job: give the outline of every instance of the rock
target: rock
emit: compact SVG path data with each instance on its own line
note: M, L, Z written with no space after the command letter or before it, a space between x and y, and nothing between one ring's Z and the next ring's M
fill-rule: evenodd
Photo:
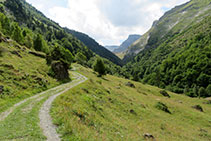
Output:
M153 139L154 141L155 138L152 134L146 133L142 135L144 136L143 137L146 139Z
M196 105L191 107L201 112L203 112L203 108L199 105Z
M0 85L0 94L2 94L4 90L4 86L2 85Z
M136 115L136 112L132 109L131 108L130 113Z
M16 51L11 51L11 53L21 58L23 57Z
M53 74L56 79L61 80L69 79L69 75L68 71L69 65L61 61L53 61L51 65L52 70L54 74Z
M170 98L170 96L165 90L161 90L160 93L161 94L166 97Z
M40 53L32 51L28 51L30 52L28 53L41 58L46 58L46 55L44 53Z
M132 88L135 88L135 85L132 83L131 82L127 82L125 85Z

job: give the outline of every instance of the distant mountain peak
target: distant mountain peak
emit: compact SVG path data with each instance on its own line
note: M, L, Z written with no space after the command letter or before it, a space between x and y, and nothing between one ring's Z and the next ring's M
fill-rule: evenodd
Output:
M136 34L132 34L128 36L127 40L126 40L119 46L120 47L116 49L112 52L116 53L120 53L125 51L137 40L142 36L137 34Z

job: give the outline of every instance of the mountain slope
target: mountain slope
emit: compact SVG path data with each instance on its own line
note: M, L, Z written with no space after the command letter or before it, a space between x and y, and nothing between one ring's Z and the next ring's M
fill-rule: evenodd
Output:
M159 93L160 89L158 88L131 81L130 82L136 86L132 87L126 86L129 80L124 79L108 75L103 78L99 78L90 69L78 67L78 71L85 76L89 78L89 80L58 97L53 104L51 112L54 122L58 127L60 133L63 140L75 140L80 141L85 140L89 141L98 140L129 140L133 141L148 140L142 135L147 133L153 136L154 140L165 141L184 141L182 140L190 141L195 140L208 141L211 137L210 123L211 109L210 105L206 104L208 101L204 99L192 98L183 95L179 95L168 92L171 98L164 97ZM155 106L159 103L164 103L172 114L163 111ZM205 112L198 111L191 107L197 105L201 105Z
M116 49L112 52L116 53L120 53L123 52L127 50L129 46L141 37L140 35L134 35L136 34L132 35L128 35L130 36L126 39L128 40L126 40L119 46L120 47Z
M171 90L178 93L184 93L188 95L193 97L198 96L206 97L211 95L209 91L201 93L199 90L202 89L208 89L208 85L211 84L211 25L211 16L207 16L207 17L200 21L192 24L192 26L180 33L169 38L158 46L146 48L142 51L129 63L125 67L126 70L130 70L130 74L132 74L134 80L141 80L147 83Z
M94 56L93 52L97 54L102 57L106 58L116 64L121 65L121 60L112 53L101 46L92 39L86 35L81 33L81 37L85 40L80 41L80 36L77 36L79 32L75 35L69 34L68 30L61 27L56 23L48 18L39 11L29 4L23 0L8 0L4 2L1 2L5 7L6 14L10 17L11 17L23 27L26 27L32 30L36 33L41 33L48 42L48 44L54 46L55 42L64 47L70 50L73 55L75 55L79 52L81 52L89 59Z
M125 56L124 61L124 62L128 62L129 61L136 55L145 48L157 47L158 46L163 42L167 40L175 35L180 33L186 29L192 26L193 23L199 22L205 17L211 13L211 4L210 0L193 0L189 2L182 5L178 6L167 12L159 19L159 21L154 22L154 23L151 29L145 34L135 43L129 48Z
M66 31L71 34L77 38L87 46L87 47L100 56L105 58L109 60L118 65L122 65L122 61L115 55L111 52L102 46L93 39L91 38L87 35L86 34L71 30L70 30L66 28L65 31Z
M15 103L25 98L33 95L37 93L55 86L61 84L55 79L54 79L48 75L49 69L50 67L46 64L45 55L46 54L41 53L37 53L44 57L39 57L30 53L33 51L23 46L21 46L14 41L10 39L6 39L4 36L0 35L0 41L1 39L0 48L0 85L3 86L3 92L0 92L0 112L4 111L6 109L11 106Z
M120 46L115 45L111 45L110 46L106 46L104 47L112 52Z

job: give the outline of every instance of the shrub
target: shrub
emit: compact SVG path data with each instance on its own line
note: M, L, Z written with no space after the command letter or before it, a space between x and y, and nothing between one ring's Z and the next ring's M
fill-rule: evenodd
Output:
M164 103L160 102L158 102L155 106L156 108L165 112L171 114L171 113L168 108Z
M170 96L165 90L161 90L160 93L161 94L166 97L170 98Z
M206 91L204 87L201 87L199 90L199 97L206 97L207 95Z
M210 97L211 97L211 84L209 84L206 89L207 96Z
M199 105L196 105L191 107L201 112L203 112L203 108Z

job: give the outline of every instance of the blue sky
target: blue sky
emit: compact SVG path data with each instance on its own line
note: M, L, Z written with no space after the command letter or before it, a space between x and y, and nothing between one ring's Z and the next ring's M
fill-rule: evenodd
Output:
M166 11L178 5L185 3L190 0L25 0L34 6L48 17L60 24L61 26L76 30L87 34L98 41L101 45L118 45L127 38L129 34L144 34L151 26L154 20L158 20Z

